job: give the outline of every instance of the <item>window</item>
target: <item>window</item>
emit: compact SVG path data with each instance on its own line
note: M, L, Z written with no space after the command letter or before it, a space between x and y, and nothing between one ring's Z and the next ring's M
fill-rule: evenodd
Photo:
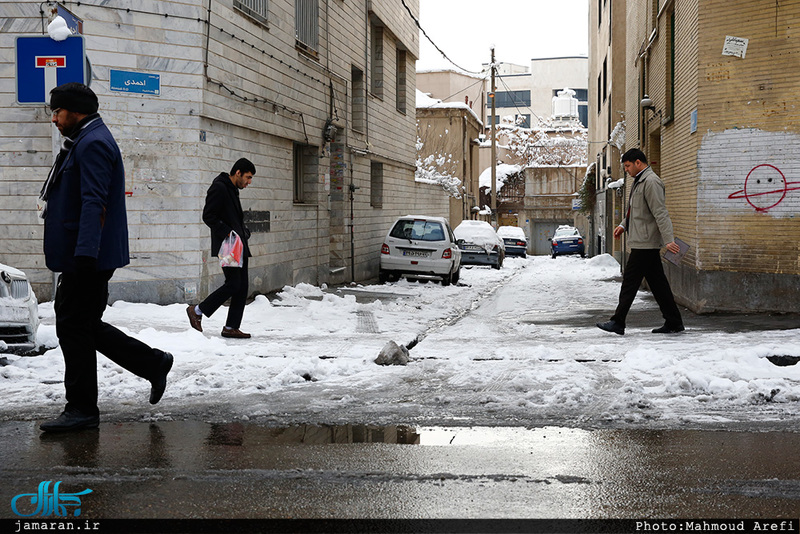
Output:
M607 101L608 91L608 78L607 57L603 63L602 79L603 87L603 102Z
M597 110L598 114L601 112L602 108L602 74L598 74L597 89Z
M407 93L406 84L407 52L399 47L398 46L396 56L396 109L401 113L406 114L406 101Z
M259 22L266 24L268 20L268 0L233 0L233 7Z
M588 102L579 102L578 109L579 119L581 123L584 127L588 127Z
M675 16L673 10L667 19L668 28L666 32L668 43L667 41L666 81L666 90L665 95L666 99L665 106L665 114L664 123L671 121L674 117L675 81Z
M495 91L495 107L508 107L531 106L531 90L523 90L521 91ZM491 109L491 97L487 95L487 107Z
M531 118L531 114L526 114L522 115L518 114L515 117L517 123L519 127L524 128L530 128Z
M382 208L383 178L383 164L378 162L371 162L370 175L370 203L372 207L378 208Z
M357 131L361 132L365 132L366 128L366 99L364 77L363 71L354 66L351 69L351 92L352 128Z
M299 48L316 53L318 46L319 22L318 24L319 15L318 0L295 0L295 21L296 43Z
M312 203L315 190L317 170L316 148L312 146L296 143L293 145L293 201L296 203Z
M374 24L371 27L371 91L373 95L381 99L383 98L384 75L383 46L383 28Z

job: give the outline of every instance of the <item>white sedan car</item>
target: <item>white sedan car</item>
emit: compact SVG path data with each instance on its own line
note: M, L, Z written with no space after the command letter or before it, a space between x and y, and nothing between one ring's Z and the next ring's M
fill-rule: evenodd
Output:
M423 280L432 279L441 281L442 285L456 284L460 278L461 255L453 233L446 219L439 217L408 215L400 218L393 224L386 237L381 249L379 276L379 282L395 281L401 276Z
M39 322L38 311L38 302L33 290L26 276L22 271L0 263L0 352L6 352L33 349L36 345L36 336Z

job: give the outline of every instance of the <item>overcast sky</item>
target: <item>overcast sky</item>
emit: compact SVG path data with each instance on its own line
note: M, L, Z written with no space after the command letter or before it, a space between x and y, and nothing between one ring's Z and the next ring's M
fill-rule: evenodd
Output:
M420 24L436 44L459 66L469 71L479 71L482 63L490 62L490 46L495 45L497 61L516 63L527 66L532 58L537 58L588 55L588 0L420 0ZM455 68L430 43L424 35L420 34L420 57L417 63L417 70Z

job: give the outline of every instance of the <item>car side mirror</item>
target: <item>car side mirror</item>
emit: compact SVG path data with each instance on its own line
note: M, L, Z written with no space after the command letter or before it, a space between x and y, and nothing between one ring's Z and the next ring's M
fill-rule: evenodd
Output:
M457 239L456 242L457 245L461 245L466 241L463 239Z

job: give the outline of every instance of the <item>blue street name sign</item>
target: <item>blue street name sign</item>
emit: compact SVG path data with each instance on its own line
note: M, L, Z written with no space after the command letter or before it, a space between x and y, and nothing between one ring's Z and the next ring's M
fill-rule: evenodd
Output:
M59 85L70 82L87 83L85 45L83 36L71 36L62 41L56 41L47 36L18 36L15 43L16 55L16 102L24 105L49 104L49 91Z
M160 75L115 70L110 69L110 90L115 91L145 94L160 95Z

